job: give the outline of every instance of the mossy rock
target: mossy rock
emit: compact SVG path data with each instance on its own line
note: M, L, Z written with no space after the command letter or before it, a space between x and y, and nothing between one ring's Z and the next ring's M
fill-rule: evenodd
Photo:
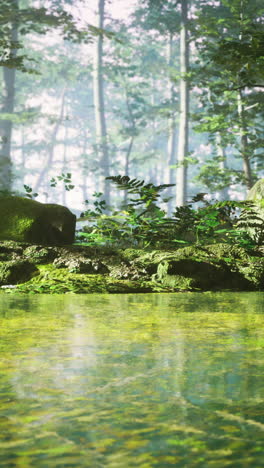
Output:
M53 265L57 268L67 268L69 272L76 273L99 274L109 273L108 269L103 263L96 259L91 259L83 257L73 256L69 255L68 258L63 257L59 257L54 260Z
M16 261L2 262L0 264L0 285L15 285L29 281L34 276L39 274L38 268L28 261L20 261Z
M76 219L75 215L71 213L69 209L63 206L54 204L43 204L33 200L21 197L12 196L0 198L0 217L1 221L0 232L0 240L10 240L35 244L57 245L64 244L69 244L73 243L74 239Z
M219 290L223 289L238 290L249 290L261 288L263 282L262 280L261 265L256 269L256 261L261 259L255 259L249 255L245 249L236 246L225 244L213 244L205 246L191 246L168 252L160 251L155 251L147 253L135 260L141 267L144 266L149 273L152 273L152 279L163 286L171 288L175 290Z
M150 292L152 291L151 285L143 284L141 282L121 280L114 279L106 275L92 274L70 273L67 268L58 269L49 264L45 265L39 266L39 275L31 279L31 280L15 289L10 290L10 292L18 292L38 294L39 293L49 293L53 294L70 293L80 294L97 293L127 293Z
M59 254L56 248L57 247L44 247L40 245L29 245L31 246L27 246L23 252L23 256L27 258L31 263L38 264L44 264L49 263L54 260Z

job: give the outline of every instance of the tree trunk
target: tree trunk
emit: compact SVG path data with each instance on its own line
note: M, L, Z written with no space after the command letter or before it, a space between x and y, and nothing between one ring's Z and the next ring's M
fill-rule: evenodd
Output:
M107 204L110 205L110 182L104 179L110 175L109 159L109 151L107 137L107 130L105 113L104 90L103 67L103 35L102 33L97 36L95 43L94 66L93 81L94 101L96 132L96 144L98 157L104 178L103 187L104 198ZM96 26L101 30L104 28L104 18L105 0L98 0L98 9L97 22Z
M12 187L12 168L11 149L12 127L12 120L7 117L6 119L0 121L0 137L1 141L0 156L0 190L7 191L11 191ZM15 68L11 68L3 67L3 102L1 112L5 114L13 114L15 103ZM10 39L13 44L18 41L18 26L16 21L13 21L10 28ZM13 0L12 7L16 12L18 9L18 0ZM14 58L17 53L16 49L11 49L11 54Z
M243 169L247 190L249 190L253 185L252 173L251 168L249 157L249 150L247 130L247 126L245 116L245 112L243 100L243 93L242 89L240 89L237 96L238 110L239 123L240 131L240 152L242 157L243 163Z
M219 163L219 165L220 169L224 172L227 168L227 162L225 148L222 143L222 137L221 135L218 131L216 134L215 143L217 155L221 159ZM220 197L220 201L224 201L229 199L228 188L229 187L225 187L221 190Z
M189 87L187 75L189 68L189 50L187 26L188 14L188 0L181 0L181 20L180 43L180 71L181 75L180 84L180 118L179 129L178 152L178 164L176 180L176 206L182 206L186 204L186 198L187 190L186 186L187 182L187 166L185 158L188 154L188 137L189 115L188 117L189 109Z
M171 167L176 165L176 139L177 138L176 131L176 119L174 107L175 90L175 86L172 80L170 83L170 91L171 113L170 117L168 120L168 136L167 149L168 173L167 184L174 184L175 174L175 168ZM171 34L169 39L168 50L168 60L169 68L173 66L174 59L173 48L173 35ZM172 213L175 202L175 198L171 188L169 188L167 192L167 197L173 197L169 201L167 207L169 216Z

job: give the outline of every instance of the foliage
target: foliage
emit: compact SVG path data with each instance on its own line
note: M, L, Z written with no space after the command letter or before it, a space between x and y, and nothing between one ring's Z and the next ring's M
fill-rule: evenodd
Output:
M71 180L72 174L70 173L62 173L61 175L53 177L50 181L50 186L52 187L56 187L58 182L63 182L64 184L65 190L68 191L73 190L75 186L72 183L72 178Z
M104 201L95 200L93 209L88 210L82 214L80 219L90 219L91 225L83 229L83 232L79 232L78 236L94 243L114 243L125 246L136 246L145 247L159 242L167 237L167 233L175 223L174 220L166 218L166 213L158 207L156 203L160 196L161 191L173 185L174 184L165 184L157 186L151 183L147 184L143 181L119 175L108 179L115 183L119 189L127 191L134 198L130 198L127 204L119 212L113 209L110 215L103 214L105 207ZM95 198L98 198L103 194L99 193L94 193Z
M103 193L95 193L94 207L82 213L80 220L89 220L89 225L83 227L77 234L77 242L85 241L89 244L99 245L104 244L109 244L121 246L148 247L163 247L170 248L184 244L200 244L220 242L235 243L244 247L250 248L257 244L263 243L263 223L256 211L254 203L250 202L226 201L220 202L214 201L210 202L205 199L205 193L199 193L185 206L177 207L171 217L166 217L166 213L157 204L161 191L168 187L168 183L157 186L151 183L147 184L143 181L120 175L108 178L116 184L119 189L127 191L130 196L129 201L125 207L119 211L115 210L109 215L104 214L106 206L104 200L99 200ZM254 228L254 234L250 234L249 228ZM243 215L238 218L241 209Z

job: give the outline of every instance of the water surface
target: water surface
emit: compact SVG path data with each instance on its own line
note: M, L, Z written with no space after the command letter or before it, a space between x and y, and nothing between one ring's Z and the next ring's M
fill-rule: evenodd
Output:
M176 293L172 294L106 295L72 295L44 296L0 295L0 466L25 468L82 467L100 468L159 467L234 467L264 467L264 293Z

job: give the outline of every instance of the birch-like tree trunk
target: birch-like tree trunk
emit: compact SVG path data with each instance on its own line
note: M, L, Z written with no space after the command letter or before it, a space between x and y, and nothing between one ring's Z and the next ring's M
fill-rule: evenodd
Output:
M0 190L5 191L11 191L12 187L12 168L11 149L12 127L12 119L7 117L0 121L0 142L1 146L0 151ZM3 98L1 110L1 113L6 114L11 114L14 112L15 100L15 76L16 72L14 66L13 68L3 67ZM16 21L13 21L10 27L10 40L14 45L18 39L18 25ZM12 5L13 11L18 11L18 0L13 0ZM15 48L11 50L11 54L15 59L17 52Z
M187 192L187 171L186 156L188 155L189 111L189 85L187 75L189 68L189 54L188 31L187 27L188 15L188 0L181 0L181 20L180 43L180 71L181 75L180 84L180 120L179 127L178 150L178 164L176 180L176 205L181 206L185 205Z
M227 168L227 161L225 148L223 144L223 141L222 136L220 132L217 132L216 135L215 140L215 144L217 155L220 159L219 166L220 170L224 172ZM220 200L224 201L228 200L229 196L228 191L228 187L224 187L221 191L220 196Z
M167 182L169 184L173 184L175 177L175 168L173 167L176 163L177 135L176 130L176 117L174 108L175 90L175 86L173 81L170 81L170 94L171 110L171 114L168 120L168 131L167 154L168 173ZM174 42L172 33L170 36L168 46L168 64L171 68L174 64L174 57L173 48ZM174 193L172 193L172 188L169 188L167 193L169 197L174 197L169 201L167 206L168 208L168 215L170 215L175 205L175 200Z
M110 176L109 159L109 151L107 137L107 129L105 113L104 87L103 68L103 34L99 33L95 41L94 66L93 83L95 118L96 128L96 140L97 154L104 179L103 184L104 199L109 206L110 203L110 186L109 181L104 178ZM105 0L98 0L98 7L97 22L96 26L102 31L104 27L104 22Z
M242 157L243 165L243 169L247 190L249 190L253 185L252 173L251 168L249 157L249 152L248 137L247 133L248 131L245 116L245 110L243 100L243 94L242 89L239 89L237 96L237 108L239 120L240 145L240 152Z

